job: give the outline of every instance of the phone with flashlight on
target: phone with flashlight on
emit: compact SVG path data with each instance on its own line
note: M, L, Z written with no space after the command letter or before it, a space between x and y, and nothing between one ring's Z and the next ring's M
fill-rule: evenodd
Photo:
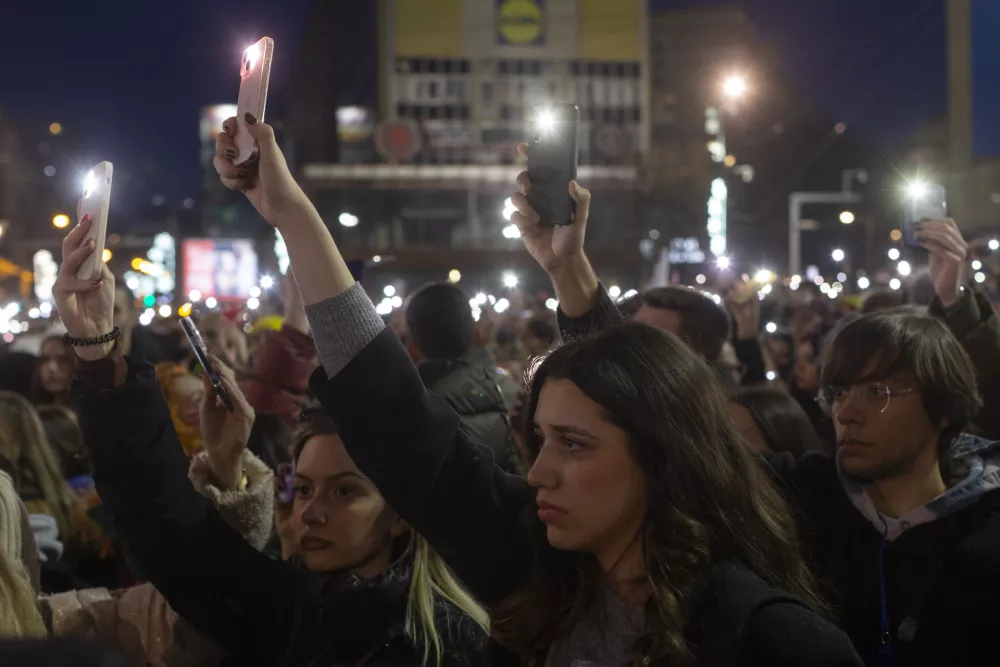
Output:
M536 116L529 146L527 172L531 186L526 198L538 214L542 223L554 225L569 225L575 221L575 203L569 194L569 182L577 178L578 156L578 132L580 116L579 108L573 104L564 104L540 109Z
M208 356L207 349L199 331L190 317L181 317L179 320L183 331L203 371L207 375L216 394L223 402L227 410L232 412L234 408L231 398L221 381L219 374L213 366Z
M257 147L255 141L248 131L245 117L248 112L260 123L264 120L274 44L270 37L264 37L243 52L240 69L241 82L238 97L235 134L234 139L238 154L232 161L237 167L252 162L257 157Z
M915 181L907 186L904 205L902 231L904 243L909 246L923 246L916 235L921 222L946 218L947 214L946 192L943 186Z
M78 222L88 216L94 221L83 243L93 239L95 249L92 255L85 260L78 269L77 279L92 281L99 279L101 275L106 238L107 221L109 209L113 170L112 163L103 161L88 171L84 179L82 196L78 204Z

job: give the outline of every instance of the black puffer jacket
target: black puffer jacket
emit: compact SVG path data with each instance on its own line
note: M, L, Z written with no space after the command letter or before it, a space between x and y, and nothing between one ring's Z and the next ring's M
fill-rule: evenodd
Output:
M96 486L127 554L182 617L228 652L227 665L354 666L363 661L366 667L417 666L423 663L423 649L413 646L402 634L411 569L405 558L380 578L364 581L349 576L312 573L295 564L276 561L256 551L222 519L209 500L194 491L187 477L188 463L174 431L168 409L150 366L131 363L127 380L121 387L97 390L93 379L87 387L77 379L71 391L94 466ZM487 638L470 619L441 605L438 610L437 629L446 652L442 665L456 667L480 664L477 655ZM89 367L84 373L89 379L103 375Z

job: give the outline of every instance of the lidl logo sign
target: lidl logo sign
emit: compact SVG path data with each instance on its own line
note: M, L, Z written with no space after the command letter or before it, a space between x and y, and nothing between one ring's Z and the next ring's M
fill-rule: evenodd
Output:
M537 45L544 42L545 30L545 23L544 0L497 0L497 30L500 43L514 45Z

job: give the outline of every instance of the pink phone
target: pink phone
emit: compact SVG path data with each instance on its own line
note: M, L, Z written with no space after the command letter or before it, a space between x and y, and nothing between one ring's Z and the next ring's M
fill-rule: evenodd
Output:
M94 221L83 243L90 239L94 240L95 249L93 254L85 260L78 270L77 277L82 280L94 281L101 277L102 268L112 181L113 165L105 160L89 170L84 179L83 193L78 205L78 221L82 221L87 214Z
M235 140L238 155L232 161L237 167L256 159L257 149L255 141L250 135L246 128L245 114L250 113L260 122L264 120L266 103L274 44L272 38L265 37L246 49L243 54L240 71L241 80L237 108Z

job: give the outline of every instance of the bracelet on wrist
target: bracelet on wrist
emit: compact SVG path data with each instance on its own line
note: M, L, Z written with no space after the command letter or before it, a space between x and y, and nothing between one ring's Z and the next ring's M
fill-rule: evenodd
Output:
M100 336L83 338L76 338L72 337L67 333L63 335L63 342L72 347L85 347L103 345L118 340L121 336L121 329L116 325L111 332Z

